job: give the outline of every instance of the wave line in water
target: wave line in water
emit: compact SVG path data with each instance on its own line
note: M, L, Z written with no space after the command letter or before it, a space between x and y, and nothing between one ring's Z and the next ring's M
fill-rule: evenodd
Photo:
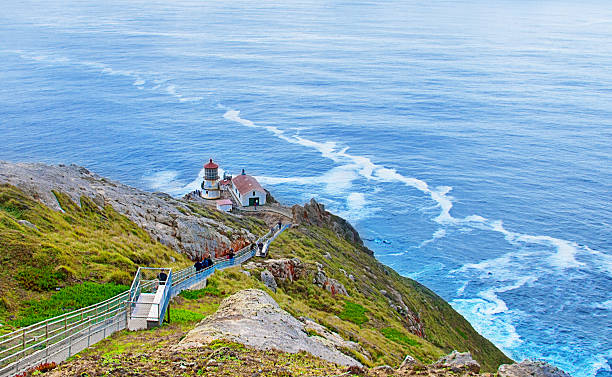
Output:
M461 218L455 218L450 213L453 206L452 200L448 195L452 188L448 186L444 186L433 189L424 181L413 177L406 177L402 175L395 169L375 164L367 157L353 155L348 152L348 147L338 150L338 144L332 141L318 142L304 138L298 134L288 135L282 130L274 126L259 126L250 120L240 117L240 111L228 109L223 116L225 119L236 122L248 127L268 130L275 136L290 143L304 146L318 151L322 156L342 165L333 169L340 168L346 172L353 171L367 180L390 183L398 182L414 188L429 196L437 205L440 209L440 213L432 220L443 226L450 225L458 225L474 227L489 230L503 234L506 240L513 245L524 244L544 245L555 249L556 253L549 256L549 265L562 269L578 267L584 264L576 260L576 255L581 251L588 251L586 247L581 246L574 242L543 235L532 235L513 232L505 229L502 220L491 220L476 214ZM308 184L316 178L313 177L294 179L293 183ZM266 177L268 183L274 182L274 178ZM343 187L347 184L345 180ZM284 182L292 181L289 179Z

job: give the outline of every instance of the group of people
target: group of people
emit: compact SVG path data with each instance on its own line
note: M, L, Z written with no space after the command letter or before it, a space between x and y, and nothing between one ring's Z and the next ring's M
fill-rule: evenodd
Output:
M200 261L196 261L194 265L196 272L198 272L207 268L213 265L214 263L209 254L208 256L204 258Z
M203 270L215 264L209 254L208 256L204 258L200 261L196 261L194 265L196 272ZM251 246L251 251L255 251L256 246L259 250L260 255L263 252L264 244L260 242L256 244L254 242ZM230 248L229 252L226 257L233 263L235 256L235 252L233 248ZM279 221L277 225L279 231L282 227L282 223ZM275 227L271 228L272 233L277 228Z

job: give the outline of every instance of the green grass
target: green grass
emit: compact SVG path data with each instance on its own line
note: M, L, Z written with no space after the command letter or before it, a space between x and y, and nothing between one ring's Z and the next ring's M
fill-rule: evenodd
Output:
M14 207L10 205L0 205L0 210L4 211L13 217L17 219L21 219L22 214L23 216L23 211L18 208Z
M81 283L92 282L114 285L130 285L138 266L167 266L175 268L188 267L192 262L184 255L178 253L154 240L142 229L126 217L115 211L111 206L99 207L90 198L82 197L78 204L61 192L53 193L64 212L54 211L15 187L7 184L0 184L0 323L4 324L0 331L5 332L39 319L59 314L76 306L72 303L64 304L59 298L51 299L58 288L60 295L70 291L69 287L76 286L86 287ZM36 229L18 224L17 219L27 220L35 225ZM106 297L106 292L103 288L99 297ZM96 298L91 292L84 295ZM47 300L52 300L47 304L42 304Z
M178 323L187 323L196 322L201 320L206 317L202 314L190 310L177 308L170 308L170 321Z
M365 314L367 310L361 305L349 301L345 301L345 305L343 311L338 314L338 318L349 321L358 325L361 325L368 322L368 318Z
M419 347L422 345L416 340L408 336L395 328L388 327L381 329L381 333L388 339L398 343L410 346Z
M192 327L196 321L214 312L223 298L243 289L256 288L267 290L282 308L297 317L306 316L348 340L359 342L371 356L368 361L364 355L353 355L368 366L381 364L398 365L407 353L424 362L433 361L454 349L472 352L473 357L481 363L484 372L496 370L499 364L511 362L493 344L478 334L465 319L435 293L413 280L402 277L391 269L382 265L359 246L339 237L330 227L301 226L286 231L270 246L270 258L298 258L306 265L306 277L293 282L280 282L276 294L266 289L259 280L259 270L253 270L250 277L241 273L238 267L216 272L208 280L209 286L201 290L185 291L170 310L172 320L177 320L181 328ZM30 303L47 301L59 286L63 292L69 287L90 281L129 284L137 266L160 265L181 268L192 264L186 257L151 239L147 233L109 206L101 208L85 197L77 204L64 194L56 192L55 196L65 212L56 212L42 205L12 186L0 185L0 303L0 321L5 325L0 332L13 328L6 322L10 317L28 318L39 312L54 315ZM203 216L219 221L229 228L212 226L223 234L238 234L241 228L256 234L262 234L268 229L261 220L249 216L235 217L190 202L188 207L193 216ZM425 328L425 338L417 338L409 333L409 322L390 305L380 290L397 291L406 305L418 315ZM345 285L350 298L331 294L312 282L317 269L316 263L320 263L327 276ZM17 224L17 219L24 219L36 225L37 230ZM323 257L328 252L332 259ZM141 344L136 340L134 348Z
M112 283L101 284L90 282L83 282L85 283L67 287L55 293L47 300L29 300L24 303L25 307L16 314L16 318L8 323L15 327L22 327L84 307L103 301L129 289L129 287Z
M202 297L210 295L211 296L220 296L220 292L217 281L214 279L209 278L207 281L207 285L205 288L196 290L185 290L180 293L179 292L179 296L189 300L197 300Z

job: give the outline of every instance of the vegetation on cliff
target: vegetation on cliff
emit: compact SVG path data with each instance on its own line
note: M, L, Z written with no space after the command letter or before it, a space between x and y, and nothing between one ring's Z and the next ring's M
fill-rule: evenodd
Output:
M246 273L239 267L217 272L210 278L206 289L184 293L174 302L170 312L183 330L194 326L196 321L214 312L223 298L245 288L267 289L282 308L296 317L307 317L340 335L345 339L359 343L361 350L349 349L341 350L368 366L387 364L397 366L408 353L424 363L432 362L454 349L471 352L486 371L495 371L497 366L511 361L491 343L480 335L440 297L415 281L400 276L391 269L379 263L365 247L350 224L330 214L325 222L306 222L282 234L271 246L268 260L297 259L302 271L285 279L277 278L278 288L275 292L267 288L261 280L262 261L257 261ZM0 332L89 304L112 295L126 288L138 266L169 266L180 269L191 263L187 257L151 238L149 234L109 205L102 207L84 195L78 204L60 191L53 193L63 211L52 210L13 186L0 184L0 244L2 269L0 273ZM239 218L193 203L184 203L180 211L187 216L197 216L213 220L228 239L246 229L253 234L263 233L267 227L261 220L250 217ZM319 214L303 213L304 217L324 215L322 207ZM120 342L123 334L113 338Z
M0 272L0 322L4 325L0 331L5 332L12 328L24 326L59 314L95 303L126 290L139 266L159 265L177 267L187 266L191 263L187 257L151 239L145 231L109 206L101 208L86 197L82 197L79 206L63 193L53 192L64 212L52 210L11 185L1 184L0 189L0 254L2 268Z

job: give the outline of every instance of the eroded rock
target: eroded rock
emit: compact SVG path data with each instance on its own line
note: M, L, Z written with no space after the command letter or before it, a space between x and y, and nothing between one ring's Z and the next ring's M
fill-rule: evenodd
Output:
M285 352L296 353L302 351L308 352L325 360L342 365L362 367L359 362L320 340L317 336L309 337L304 330L304 324L279 307L277 303L266 292L256 289L247 289L239 292L223 300L217 312L207 317L176 346L177 350L199 347L209 343L216 339L224 339L241 343L259 349L277 349Z
M418 361L413 357L409 355L406 355L406 356L400 365L399 369L403 369L406 368L411 367L414 365L418 364Z
M269 270L263 270L260 275L261 280L264 284L267 287L273 291L276 292L277 286L277 284L273 275Z
M7 183L17 187L26 193L37 199L50 208L63 211L52 191L58 191L66 194L78 205L82 196L89 197L98 206L110 205L118 212L126 216L143 229L154 239L175 250L186 254L193 258L202 256L208 251L228 248L231 241L224 234L230 229L223 224L210 219L192 214L184 201L176 199L167 194L145 192L102 177L84 168L74 165L48 165L40 163L13 163L0 161L0 183ZM243 230L238 236L253 242L257 237Z
M461 353L455 350L451 354L444 356L437 361L434 366L438 367L442 367L449 368L454 371L467 370L476 373L480 373L480 365L477 361L473 360L470 352Z
M336 333L331 331L309 318L301 317L300 320L304 325L304 330L308 332L314 332L319 336L325 339L332 346L339 350L348 349L355 351L363 355L370 360L371 356L370 353L366 350L358 343L348 340L346 340Z
M358 233L352 225L347 221L326 211L324 205L317 202L314 198L308 203L303 206L295 205L292 208L293 219L292 223L297 225L302 224L321 226L326 226L330 228L341 237L351 242L360 246L364 245ZM363 251L373 256L373 252L363 246L361 251Z
M526 360L519 363L501 365L498 370L498 377L522 377L526 376L533 377L572 377L567 373L543 361L530 360Z
M323 270L319 270L315 275L313 282L322 288L327 290L334 295L338 294L342 295L349 296L347 291L343 284L336 280L327 276Z

